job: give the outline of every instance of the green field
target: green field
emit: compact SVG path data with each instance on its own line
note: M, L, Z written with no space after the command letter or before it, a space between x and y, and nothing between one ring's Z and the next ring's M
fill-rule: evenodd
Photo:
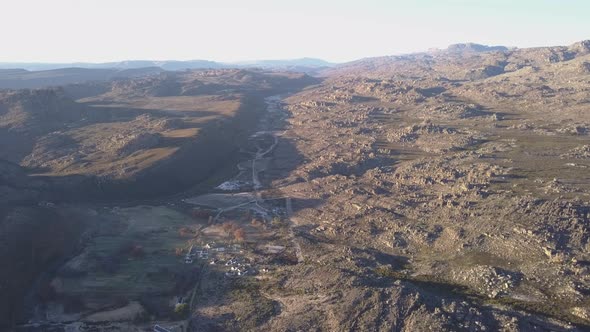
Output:
M177 248L187 248L188 238L180 236L178 230L183 227L195 226L197 222L190 217L167 207L139 206L131 208L115 209L104 217L109 222L99 225L99 233L86 246L83 260L77 264L83 266L84 276L60 276L63 294L70 295L82 295L87 298L117 296L131 298L146 294L169 294L173 292L176 284L175 274L185 273L194 266L183 264L183 257L175 254Z

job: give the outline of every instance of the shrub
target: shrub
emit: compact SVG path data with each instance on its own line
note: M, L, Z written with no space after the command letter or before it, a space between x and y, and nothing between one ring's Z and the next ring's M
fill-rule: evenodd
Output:
M252 218L251 225L254 227L258 228L262 226L263 225L263 221L262 223L259 219L254 218L253 220Z
M189 308L188 304L184 303L180 303L175 305L174 312L175 316L180 319L183 319L187 317L189 313Z
M245 239L245 232L243 228L238 228L234 230L233 233L234 240L235 240L239 242L243 242Z
M280 226L282 225L282 221L280 217L276 216L271 220L271 225L276 226Z
M226 222L222 224L222 229L223 229L225 233L229 234L230 233L237 227L235 223L233 222Z

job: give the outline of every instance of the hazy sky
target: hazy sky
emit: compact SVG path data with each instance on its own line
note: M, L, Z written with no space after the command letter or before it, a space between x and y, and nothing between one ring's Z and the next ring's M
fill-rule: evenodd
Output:
M590 0L357 0L147 0L0 0L0 61L25 62L71 62L76 61L99 62L132 59L177 60L204 59L220 61L235 61L256 59L317 57L333 61L346 61L364 57L405 53L467 41L523 47L534 46L563 45L590 38Z

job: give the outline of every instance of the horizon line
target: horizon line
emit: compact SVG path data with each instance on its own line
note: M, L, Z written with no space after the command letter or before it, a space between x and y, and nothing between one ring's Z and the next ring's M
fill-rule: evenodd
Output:
M152 59L130 58L119 60L95 61L82 61L78 60L64 61L46 61L42 60L34 61L22 61L0 60L0 65L10 64L47 65L67 65L78 64L97 65L113 63L134 62L139 62L143 61L150 62L180 62L203 61L211 62L219 64L244 64L268 61L294 61L307 59L322 61L331 64L341 64L366 59L393 56L400 56L417 54L428 53L434 50L443 50L447 49L451 46L458 45L480 45L490 47L505 47L509 49L529 49L549 47L567 47L581 42L590 41L590 38L576 41L567 45L542 45L519 47L521 46L511 46L500 44L493 45L469 41L463 42L452 43L443 48L437 47L432 47L418 51L403 52L388 54L374 55L341 61L329 60L322 57L305 56L288 58L265 58L238 60L229 61L213 60L205 58L177 59L172 58L162 59Z

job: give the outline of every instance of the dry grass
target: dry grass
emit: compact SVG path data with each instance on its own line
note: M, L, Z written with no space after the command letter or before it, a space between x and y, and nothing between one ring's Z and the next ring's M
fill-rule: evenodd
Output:
M113 178L125 178L151 167L160 161L166 160L176 153L182 145L198 137L202 125L215 120L234 116L241 105L240 100L221 100L216 96L180 96L178 97L152 97L139 100L131 100L105 105L95 106L94 112L99 112L103 109L112 109L115 115L119 110L123 115L129 110L145 110L151 120L143 122L134 118L123 118L119 121L98 123L94 123L64 131L64 135L73 141L69 146L70 151L62 150L62 156L57 156L50 151L39 155L35 158L30 158L36 163L49 165L44 167L46 171L38 174L60 176L78 174L106 175ZM122 155L115 150L116 145L120 138L145 132L160 134L163 140L155 146L139 149L129 155ZM178 120L172 123L171 128L164 129L148 127L153 123L166 119Z
M162 133L163 136L169 138L186 138L195 137L199 133L199 129L197 128L187 128L185 129L180 129L168 131Z

